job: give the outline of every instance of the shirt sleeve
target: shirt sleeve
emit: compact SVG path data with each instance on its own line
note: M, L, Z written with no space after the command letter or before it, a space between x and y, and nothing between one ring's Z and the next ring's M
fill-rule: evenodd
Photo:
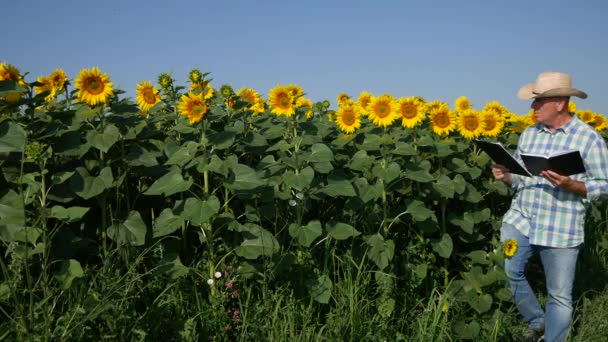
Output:
M583 180L587 191L587 199L591 201L597 200L608 195L608 150L604 139L599 136L591 142L587 155L585 159L585 163L587 178Z

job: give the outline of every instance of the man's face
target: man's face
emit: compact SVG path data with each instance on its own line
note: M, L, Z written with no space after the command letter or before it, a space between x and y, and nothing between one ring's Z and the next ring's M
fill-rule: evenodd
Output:
M551 126L554 120L559 114L560 110L560 105L567 99L563 97L544 97L542 98L537 98L532 102L531 107L534 111L537 121L549 126Z

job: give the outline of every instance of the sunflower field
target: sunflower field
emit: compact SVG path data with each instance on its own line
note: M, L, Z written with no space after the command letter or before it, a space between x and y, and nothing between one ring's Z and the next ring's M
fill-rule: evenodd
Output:
M475 138L497 141L514 150L521 130L534 123L534 114L516 115L495 100L476 110L464 95L452 105L436 100L361 92L356 98L344 93L337 95L335 108L328 100L313 102L297 84L278 85L263 96L251 87L235 91L227 84L215 89L209 74L193 68L186 86L179 85L169 72L137 85L135 101L113 86L110 76L96 68L84 69L71 81L62 69L28 82L16 67L7 63L0 64L0 295L0 337L20 340L39 335L42 340L116 339L121 340L244 340L265 335L269 341L283 338L345 340L452 340L456 339L513 340L501 321L516 316L501 264L518 246L502 246L499 240L500 219L510 204L510 189L490 176L491 160L470 142ZM587 239L593 242L581 261L607 280L607 205L596 202L588 214ZM571 101L569 109L604 135L608 124L604 115L577 108ZM445 331L421 328L445 326Z

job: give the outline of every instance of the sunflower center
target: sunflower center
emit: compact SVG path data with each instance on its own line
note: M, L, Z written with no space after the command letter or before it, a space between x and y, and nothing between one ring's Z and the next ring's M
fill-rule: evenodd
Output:
M291 97L286 94L282 95L281 95L278 101L280 107L286 108L290 106L291 104Z
M345 125L350 126L354 124L355 122L355 117L354 113L350 112L345 112L342 116L342 120Z
M492 130L496 127L497 123L493 118L486 118L485 123L485 128L487 131L491 131Z
M104 89L104 84L102 80L96 77L90 79L87 85L87 89L90 94L96 95L102 93Z
M469 117L464 120L464 126L466 130L472 131L476 130L479 126L479 121L474 118Z
M411 105L405 105L402 109L402 116L405 118L410 119L415 118L417 114L417 110Z
M154 104L156 101L156 97L152 91L146 91L143 95L144 101L149 104Z
M448 116L444 114L439 114L441 115L437 115L434 120L435 125L440 128L447 128L450 124L450 120Z
M390 111L389 107L385 104L381 104L376 107L376 115L380 118L384 118L388 116L390 112Z
M192 110L192 114L197 115L202 115L204 113L205 109L204 105L198 104L197 104L193 106Z

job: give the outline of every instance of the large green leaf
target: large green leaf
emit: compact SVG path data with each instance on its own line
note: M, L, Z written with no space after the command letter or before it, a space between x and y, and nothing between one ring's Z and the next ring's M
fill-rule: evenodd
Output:
M370 170L374 159L373 157L369 156L365 150L358 150L352 157L349 162L348 167L353 170L360 171L365 171Z
M314 171L310 166L303 169L297 174L290 170L286 171L283 176L283 180L286 185L296 190L302 191L311 184L314 177Z
M65 208L59 205L56 205L51 208L50 216L69 223L75 222L79 220L88 212L90 208L86 207L82 207L76 206Z
M400 166L396 162L392 162L385 167L378 165L374 167L373 172L378 178L383 179L384 183L387 184L398 177L399 177L401 170Z
M310 154L307 158L309 162L320 163L333 161L334 157L333 153L327 145L319 143L315 143L317 144L312 145Z
M328 177L326 186L322 186L319 191L331 197L345 196L349 197L356 196L356 193L353 186L350 181L342 176L332 175Z
M206 200L200 200L193 197L186 199L183 212L179 215L183 218L190 221L195 225L201 225L204 223L208 223L211 218L216 214L217 214L220 208L220 202L216 196L211 196Z
M4 95L13 93L17 92L22 93L27 91L28 90L19 84L19 83L12 80L3 80L1 81L0 82L0 97L4 96Z
M246 165L242 164L237 164L232 166L230 170L230 175L228 179L224 181L224 186L229 189L233 191L252 191L260 188L266 185L266 181L259 176L254 169Z
M161 213L154 221L152 231L152 237L155 238L160 237L171 234L180 228L184 222L183 218L177 215L174 215L172 209L166 207Z
M359 198L363 203L367 203L374 200L381 198L384 189L382 184L378 182L378 183L372 185L368 184L367 178L358 178L354 181L354 185L358 194Z
M177 150L172 153L172 154L168 156L169 158L165 163L165 165L177 165L180 167L182 167L191 161L196 155L197 150L199 145L198 143L192 141L188 141Z
M377 265L380 270L384 269L388 266L394 255L394 250L395 246L393 240L386 240L379 234L375 234L373 235L369 235L363 238L369 247L368 251L368 255L373 262Z
M26 134L24 129L19 125L11 121L6 120L6 121L0 123L0 153L18 152L22 152L26 143Z
M342 240L357 236L362 234L352 226L346 223L338 222L327 229L328 235L333 238L338 240Z
M235 141L236 133L231 131L223 130L225 131L216 132L208 135L209 141L213 146L213 148L217 150L221 150L229 148Z
M108 237L115 241L120 245L124 245L141 246L145 244L145 239L147 231L147 226L141 217L140 213L136 211L131 211L127 219L121 223L117 223L107 228Z
M16 240L16 236L25 226L25 214L23 200L17 193L10 189L0 200L0 238L5 241L11 242Z
M471 321L473 322L467 323L463 321L459 321L455 323L453 331L457 333L459 338L465 340L476 340L479 334L481 327L479 323L475 320Z
M413 164L408 162L406 169L404 173L404 177L412 180L418 182L427 183L432 181L436 179L430 174L428 170L422 168L418 165Z
M437 191L442 197L447 198L453 198L454 196L455 191L455 187L453 182L449 177L445 175L441 175L432 185L436 192Z
M82 267L78 261L73 259L63 260L60 264L59 269L54 273L54 277L60 284L61 289L66 290L70 288L72 284L75 279L84 277L84 273Z
M164 274L168 275L172 279L176 279L188 275L189 271L188 267L184 266L179 257L179 253L171 252L165 254L159 264L155 271L155 272Z
M445 233L444 233L440 239L432 242L432 247L434 251L442 257L445 258L449 258L452 253L453 249L453 243L451 238L449 234Z
M459 227L464 231L469 234L473 234L474 230L475 221L473 217L469 212L465 212L462 217L454 217L450 219L450 222L455 225Z
M326 275L322 275L313 282L309 284L309 292L311 297L316 301L323 304L327 304L331 297L331 293L333 288L333 284L330 278Z
M185 180L182 175L181 169L175 167L171 169L170 168L169 172L158 179L144 192L144 195L161 195L168 196L172 195L176 193L187 191L193 183L193 179Z
M420 201L416 200L412 200L407 206L407 211L412 217L414 221L424 221L429 218L436 222L438 222L434 212L426 207L424 203Z
M416 149L414 144L410 143L401 142L397 142L395 145L395 149L391 151L393 153L398 155L407 156L413 156L418 154L418 152Z
M247 259L256 259L260 256L271 256L279 251L280 246L273 234L259 226L254 224L246 224L241 226L240 230L245 234L245 240L235 250L236 254Z
M82 198L87 199L91 198L100 194L105 190L112 187L114 179L112 174L112 170L110 167L106 167L100 171L99 176L91 176L87 170L82 167L78 167L75 174L70 179L69 184L72 191Z
M467 292L467 301L472 308L479 314L486 312L490 309L493 302L493 298L490 294L486 294L478 293L474 291Z
M297 240L300 245L305 247L309 247L312 242L322 234L322 226L319 220L314 220L309 222L306 226L301 226L294 223L289 226L289 233L293 238Z
M95 130L88 131L86 138L88 144L93 147L105 153L118 141L120 137L120 133L118 129L115 125L109 124L104 127L103 132L99 132Z

